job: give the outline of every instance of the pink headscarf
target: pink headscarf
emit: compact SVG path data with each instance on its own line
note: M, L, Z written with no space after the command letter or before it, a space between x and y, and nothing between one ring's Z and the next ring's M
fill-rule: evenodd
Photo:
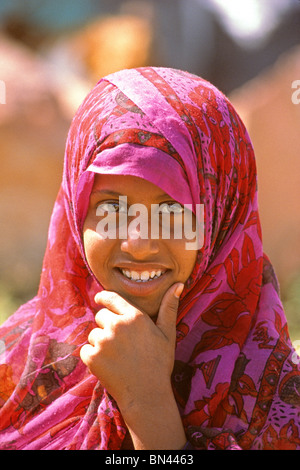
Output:
M0 449L126 449L128 431L115 401L88 370L79 357L80 347L87 342L88 333L95 327L94 316L98 308L93 299L101 287L87 265L82 244L82 228L95 173L139 176L159 186L174 199L184 204L205 204L204 243L191 276L186 283L179 306L175 362L172 378L173 389L190 445L196 449L300 449L300 371L288 334L286 321L278 294L276 279L269 261L263 253L257 203L256 172L253 149L247 133L239 117L224 95L209 83L191 74L171 69L149 67L122 71L102 79L90 93L74 117L67 141L63 180L53 211L38 295L12 315L0 329Z

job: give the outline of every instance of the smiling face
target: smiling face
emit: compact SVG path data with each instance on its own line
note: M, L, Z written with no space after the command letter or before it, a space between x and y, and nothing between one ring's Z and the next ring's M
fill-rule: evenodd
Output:
M92 271L104 289L116 292L152 318L157 315L161 301L168 288L176 282L185 282L189 277L196 262L197 250L187 249L183 231L183 237L176 239L174 235L177 226L183 224L183 208L160 188L150 182L135 176L111 175L100 175L96 174L89 203L89 207L83 229L83 240L87 261ZM151 210L158 205L162 211L170 216L170 237L162 236L161 227L159 236L151 239ZM112 234L106 238L99 231L99 221L102 227L116 226L116 237L112 238ZM133 216L126 210L135 204L139 204L135 208L144 209ZM149 227L149 237L144 237L142 233L142 225ZM127 196L127 207L119 202L125 200ZM120 235L124 230L126 224L126 236ZM160 225L163 216L159 215Z

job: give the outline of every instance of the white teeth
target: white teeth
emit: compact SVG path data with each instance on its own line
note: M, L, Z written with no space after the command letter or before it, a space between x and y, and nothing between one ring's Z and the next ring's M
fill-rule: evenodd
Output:
M150 280L151 281L152 279L160 277L166 271L158 270L156 271L154 270L150 272L148 271L144 271L140 273L136 272L137 271L132 271L121 269L123 275L132 280L139 282L146 282Z
M141 280L144 281L148 281L150 276L150 273L146 271L145 271L141 273Z

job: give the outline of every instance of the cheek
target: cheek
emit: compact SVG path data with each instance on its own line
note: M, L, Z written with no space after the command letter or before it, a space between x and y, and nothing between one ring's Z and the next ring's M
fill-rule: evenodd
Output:
M110 249L109 248L110 240L101 239L94 231L90 229L86 229L83 233L83 239L84 247L86 258L90 268L98 280L100 281L99 277L103 274L109 258Z
M93 231L89 229L85 229L83 232L83 241L85 253L87 260L90 266L90 263L93 259L95 255L97 248L97 242L96 238L93 233Z
M183 269L186 278L185 281L189 278L192 273L196 263L197 257L198 252L196 251L185 250L183 262L182 260L183 268Z
M197 260L198 250L188 250L186 247L186 240L175 240L169 241L167 249L168 249L169 253L172 253L172 256L175 261L180 277L179 281L186 282L190 275L191 275Z

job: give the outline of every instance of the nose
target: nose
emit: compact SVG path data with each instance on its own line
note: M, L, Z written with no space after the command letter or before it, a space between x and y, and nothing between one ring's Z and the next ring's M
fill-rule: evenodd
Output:
M121 251L130 255L137 260L146 260L159 252L159 240L148 237L147 233L143 233L136 227L132 227L128 226L128 234L126 239L122 240L121 245Z

